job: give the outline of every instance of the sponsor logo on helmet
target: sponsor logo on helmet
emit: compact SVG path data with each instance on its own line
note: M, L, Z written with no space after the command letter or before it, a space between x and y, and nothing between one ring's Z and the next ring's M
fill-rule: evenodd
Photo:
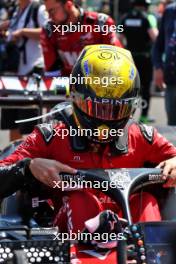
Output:
M90 74L90 70L88 62L88 61L87 59L84 63L84 68L86 76L88 76Z
M124 99L120 100L116 99L100 98L94 98L88 97L87 100L90 100L94 102L95 103L107 104L116 105L123 104L127 103L125 104L129 103L129 99ZM135 98L131 98L132 100Z
M104 45L106 46L103 45L98 47L101 49L109 49L115 51L117 51L117 47L109 45Z
M129 75L130 80L134 80L135 75L135 71L134 67L131 67L130 73L130 77Z

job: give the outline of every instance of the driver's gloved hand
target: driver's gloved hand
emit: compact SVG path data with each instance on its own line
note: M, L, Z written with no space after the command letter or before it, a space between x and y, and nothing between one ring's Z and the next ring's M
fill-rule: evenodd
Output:
M120 236L119 235L123 236L122 231L121 224L116 214L110 210L107 210L102 212L95 217L86 221L85 224L85 228L82 233L92 234L91 235L86 237L91 238L86 241L83 242L90 242L94 245L100 248L112 248L117 246L117 241Z

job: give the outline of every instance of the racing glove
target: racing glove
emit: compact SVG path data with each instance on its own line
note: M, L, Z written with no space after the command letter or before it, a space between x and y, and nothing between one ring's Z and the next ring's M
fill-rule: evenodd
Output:
M88 233L92 235L92 239L89 242L99 248L113 248L117 246L117 243L118 239L124 239L123 236L123 230L117 214L116 214L110 210L105 210L99 214L95 217L86 221L85 224L85 228L83 231L85 234Z

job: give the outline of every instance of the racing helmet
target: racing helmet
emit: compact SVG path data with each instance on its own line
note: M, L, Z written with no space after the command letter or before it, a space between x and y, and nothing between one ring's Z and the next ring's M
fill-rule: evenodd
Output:
M123 129L131 116L137 107L138 98L140 87L140 81L138 72L136 68L131 54L128 50L114 46L108 45L91 45L85 47L81 53L74 66L71 75L71 79L74 79L74 82L70 82L70 89L75 119L77 124L80 128L89 129L101 133L91 133L94 135L88 137L94 141L102 143L110 142L111 141L118 137L118 133L113 135L109 133L111 129L116 130ZM108 130L108 136L104 137L100 134L105 130Z

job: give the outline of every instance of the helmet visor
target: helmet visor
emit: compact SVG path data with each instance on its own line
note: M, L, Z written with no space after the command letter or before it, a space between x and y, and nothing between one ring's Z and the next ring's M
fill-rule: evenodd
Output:
M114 99L93 98L88 98L84 99L84 98L78 95L76 95L74 99L74 101L78 108L88 115L94 118L110 121L111 120L120 120L124 118L129 117L134 109L137 102L136 98L132 97L132 98L118 100Z

